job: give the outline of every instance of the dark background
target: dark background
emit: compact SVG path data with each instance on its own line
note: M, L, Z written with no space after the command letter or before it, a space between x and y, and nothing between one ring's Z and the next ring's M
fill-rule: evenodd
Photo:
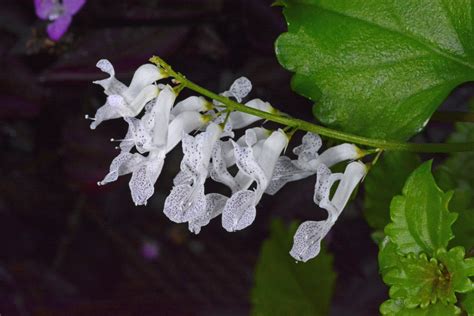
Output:
M280 7L270 7L271 0L166 0L160 1L132 0L126 1L90 0L74 19L68 33L56 44L48 40L45 31L46 24L34 15L33 0L1 1L0 22L0 310L1 316L20 315L245 315L249 312L254 269L262 241L268 236L269 221L276 216L286 220L315 218L325 216L312 202L313 178L288 185L275 197L265 196L259 205L257 219L251 227L237 233L226 233L217 218L197 236L190 234L186 226L170 222L162 213L163 202L172 185L172 179L179 169L180 149L173 151L157 184L155 194L146 207L134 207L129 192L128 175L107 186L97 187L95 183L104 176L116 152L108 139L124 135L126 124L118 120L105 122L95 131L89 130L84 114L91 114L106 101L101 88L90 82L105 77L94 65L101 58L108 58L115 66L118 78L127 83L136 68L154 54L158 54L194 81L217 92L225 90L235 78L244 75L253 81L252 97L260 97L292 115L311 120L311 103L290 91L290 74L279 66L274 55L273 42L286 28ZM370 230L361 215L360 196L346 211L327 239L330 252L334 254L338 280L332 304L332 315L377 315L378 307L388 294L377 273L376 248L370 237ZM472 86L466 86L455 93L445 107L452 109L463 107L472 94ZM450 131L450 125L437 124L420 137L425 141L442 141ZM152 259L143 256L142 247L150 243L158 248L158 256Z

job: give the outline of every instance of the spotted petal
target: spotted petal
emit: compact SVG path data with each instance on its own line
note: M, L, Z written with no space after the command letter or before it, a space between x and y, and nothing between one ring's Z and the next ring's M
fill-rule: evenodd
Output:
M121 152L118 156L113 159L110 166L109 172L102 181L98 182L99 185L103 185L117 180L118 177L132 172L144 161L144 157L138 154L132 154L128 152Z
M133 173L129 185L133 201L134 201L135 205L146 205L149 198L153 195L154 191L154 186L162 170L164 163L165 155L161 152L151 152L146 161L141 164Z
M165 200L164 209L165 215L171 220L177 223L187 222L205 214L206 208L206 198L204 194L204 185L193 184L193 185L185 184L174 186L171 192Z
M223 93L222 95L228 97L233 97L240 103L242 100L244 98L249 94L252 89L252 85L250 80L248 78L244 77L238 77L232 84L229 90Z
M102 71L109 74L109 78L104 79L95 81L92 83L102 86L106 95L111 95L116 94L121 95L128 87L120 81L116 79L115 75L115 71L113 66L108 59L102 59L97 62L96 66Z
M314 173L298 168L289 157L284 156L280 156L278 159L273 172L272 178L265 192L270 195L274 195L284 186L289 182L299 180L308 177Z
M214 181L225 184L227 186L234 192L238 190L239 186L234 178L227 169L228 167L222 153L222 147L223 141L217 141L214 146L212 154L212 168L210 172L210 176Z
M255 208L256 195L255 191L246 190L242 190L237 192L232 195L230 199L226 203L222 213L222 225L227 231L232 232L243 229L247 227L252 224L256 216L256 206Z
M207 225L214 218L221 214L224 207L228 199L229 198L221 194L215 193L211 193L206 195L206 211L202 215L197 217L189 222L188 227L190 231L196 234L200 232L201 228Z
M318 158L318 152L322 145L321 139L319 135L309 132L308 132L303 136L301 145L294 148L293 151L298 157L298 163L301 165L307 164L310 161Z
M325 237L332 226L331 222L325 221L306 221L299 226L294 236L294 240L292 248L290 251L290 255L297 260L305 262L315 257L319 254L321 246L321 240Z

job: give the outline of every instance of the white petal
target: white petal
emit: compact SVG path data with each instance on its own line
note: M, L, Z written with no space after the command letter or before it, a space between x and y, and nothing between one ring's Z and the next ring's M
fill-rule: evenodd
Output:
M126 117L125 120L129 125L129 128L125 137L125 140L128 140L127 135L132 139L135 146L138 152L143 153L148 152L152 147L152 138L149 130L146 129L141 120L136 118L130 117Z
M158 87L155 85L149 85L145 87L130 101L128 101L128 108L131 113L132 114L128 116L135 116L139 114L148 102L155 98L158 95L159 91Z
M154 117L154 122L152 138L153 138L153 145L157 147L162 147L166 148L168 139L168 135L169 123L170 112L176 98L176 94L170 86L166 85L162 91L159 94L156 100L155 106L151 110L151 116Z
M313 199L315 204L320 205L318 206L323 207L321 204L322 202L327 203L330 197L330 191L332 186L336 181L341 180L343 175L340 173L333 174L327 166L323 164L320 164L317 170L317 176L315 186ZM330 215L334 213L334 208L330 208L332 209L328 210Z
M110 62L106 59L100 59L96 65L100 70L110 75L110 77L102 80L93 81L93 83L102 86L106 95L118 94L122 94L128 87L115 78L115 72L114 68Z
M186 171L180 170L173 179L173 185L176 186L182 184L186 184L191 185L193 182L193 180L196 176L191 173Z
M312 170L316 170L319 164L324 164L328 167L331 167L343 161L357 159L361 157L363 153L358 147L352 144L345 143L326 149L316 160L309 161L306 168Z
M204 98L203 97L191 96L179 102L175 105L171 111L171 115L175 117L184 112L189 111L194 111L199 112L209 110L211 107L209 102Z
M262 119L260 117L248 114L241 112L231 112L229 119L234 129L239 129L247 126ZM272 113L276 110L267 102L265 102L260 99L253 99L245 104L246 106L254 108L263 111Z
M255 191L245 190L243 191L239 191L233 194L230 199L226 203L222 213L222 225L227 231L232 232L243 229L250 225L254 220L256 216L256 209L255 207L256 195Z
M294 148L293 151L298 157L298 164L305 164L310 161L318 158L318 151L321 147L322 143L321 139L319 135L313 133L307 132L302 139L302 144L299 146Z
M274 131L265 141L261 153L258 158L258 163L262 168L268 181L271 179L275 165L281 153L288 143L288 138L282 130L277 130L279 131Z
M207 225L214 218L221 214L224 207L228 199L229 198L221 194L215 193L211 193L206 195L206 209L205 213L198 217L194 219L189 221L188 227L190 231L196 234L200 232L201 228Z
M280 156L277 161L273 173L272 178L265 192L266 193L272 195L276 194L279 190L289 182L299 180L308 177L314 173L296 167L290 158L285 156Z
M214 146L212 154L212 169L210 173L211 178L215 181L224 184L230 188L234 192L238 190L239 186L232 175L228 172L226 163L223 157L222 148L223 141L217 141Z
M146 162L141 164L139 168L133 172L129 185L131 192L132 198L136 205L146 205L148 199L153 195L154 191L154 186L162 170L164 163L165 158L164 153L160 152L151 152L149 156L147 157Z
M139 95L144 88L150 85L156 81L165 77L156 66L151 64L144 64L139 67L135 72L133 76L132 80L129 86L122 94L126 101L130 103Z
M336 191L333 196L332 203L340 213L344 208L352 194L353 191L360 181L365 177L367 170L366 166L362 162L356 161L349 164L346 168Z
M228 97L232 96L233 97L240 103L242 100L244 98L249 94L252 89L252 85L250 80L248 78L244 77L240 77L234 81L229 90L223 93L224 96Z
M171 151L181 140L183 135L188 134L194 130L198 129L208 123L208 118L200 113L191 111L187 111L180 114L174 119L170 122L168 130L167 152Z
M290 255L297 260L305 262L315 257L319 254L321 246L320 244L322 239L325 237L332 226L329 222L325 221L306 221L299 226L294 236L294 240L292 249L290 251Z
M137 167L144 159L144 157L138 154L132 154L128 152L121 152L118 156L113 159L110 166L109 173L105 176L103 180L97 184L103 185L110 182L116 181L119 176L127 174L133 172Z
M186 184L182 184L177 186L174 186L171 192L165 200L164 208L164 212L167 217L174 222L179 223L190 221L204 214L206 210L206 198L204 194L204 185L200 185L194 184L193 186Z

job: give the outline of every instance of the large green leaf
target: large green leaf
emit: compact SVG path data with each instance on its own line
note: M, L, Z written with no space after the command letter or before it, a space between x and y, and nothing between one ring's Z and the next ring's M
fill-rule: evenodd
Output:
M377 164L372 167L364 182L365 193L364 202L364 214L367 221L372 228L378 230L382 230L390 222L390 201L396 195L401 193L404 183L413 170L420 164L420 160L415 153L398 151L399 152L388 152L383 155Z
M318 257L306 263L296 263L288 253L291 248L294 234L298 226L294 222L288 229L279 219L272 222L271 236L263 243L255 274L255 284L252 291L253 315L307 315L324 316L328 313L336 276L332 268L333 258L323 248Z
M465 295L462 300L462 306L469 316L474 316L474 291L472 291Z
M453 238L451 226L456 219L457 213L450 213L447 207L453 192L444 193L437 185L431 172L431 160L424 163L413 172L405 183L403 190L403 195L394 197L391 203L390 212L392 222L386 226L385 232L389 237L391 241L397 245L398 252L402 254L425 252L432 257L437 249L446 249L449 240Z
M282 66L295 73L292 84L295 91L317 102L314 109L315 116L324 123L335 128L360 135L388 139L406 139L422 129L431 115L453 88L463 82L474 80L474 41L472 15L473 2L469 0L409 0L405 1L389 0L283 0L277 2L284 6L284 12L288 25L288 32L281 35L276 42L276 54Z

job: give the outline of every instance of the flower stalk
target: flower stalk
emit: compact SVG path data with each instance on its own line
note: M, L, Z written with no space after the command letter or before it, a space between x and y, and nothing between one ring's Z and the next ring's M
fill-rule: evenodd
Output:
M163 69L169 76L174 78L181 84L187 88L216 101L221 103L230 111L237 111L249 114L290 127L294 129L319 134L330 138L375 148L386 151L405 151L425 153L438 153L461 152L474 151L474 142L454 143L423 143L399 142L365 137L339 131L285 115L278 113L271 113L252 108L215 93L193 82L180 73L173 70L164 60L157 56L153 56L150 61Z

